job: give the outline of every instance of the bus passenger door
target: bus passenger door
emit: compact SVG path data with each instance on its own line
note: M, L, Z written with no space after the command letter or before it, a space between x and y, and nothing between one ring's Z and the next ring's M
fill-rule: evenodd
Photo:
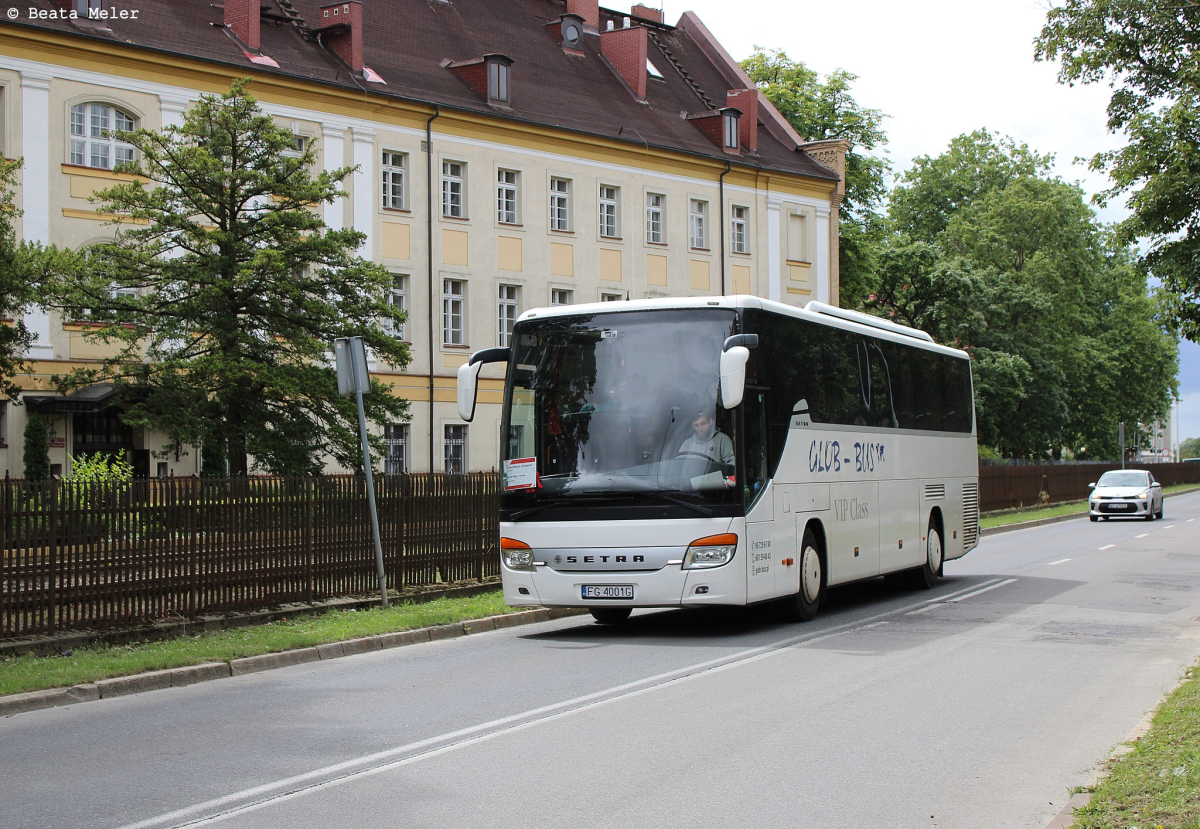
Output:
M879 485L875 482L830 484L829 547L828 579L831 585L878 575L880 571L879 540Z
M918 495L918 480L893 480L879 482L880 515L879 520L880 552L880 572L886 573L917 566L922 563L925 554L921 540L920 502Z
M774 488L775 514L774 553L772 560L773 570L770 588L770 596L778 596L791 595L797 592L799 583L798 576L800 569L796 562L798 550L797 528L800 516L798 506L795 500L797 487L789 485L782 486L776 485ZM792 585L789 590L789 578Z

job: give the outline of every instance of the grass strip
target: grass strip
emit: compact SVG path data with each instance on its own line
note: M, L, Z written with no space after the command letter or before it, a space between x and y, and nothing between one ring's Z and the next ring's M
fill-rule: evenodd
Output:
M75 649L67 655L44 656L24 655L3 658L0 662L0 695L4 695L91 682L100 679L232 659L313 646L384 633L452 623L518 611L505 605L501 590L464 598L442 598L425 603L394 605L388 609L337 610L317 615L304 615L263 624L183 636L168 640L120 645L98 645Z
M1193 829L1200 826L1200 682L1200 668L1192 667L1187 680L1166 699L1155 713L1150 731L1135 744L1132 751L1110 763L1110 773L1095 789L1087 806L1076 812L1074 829L1108 829L1112 827L1143 829Z
M1032 507L987 514L981 517L980 526L985 529L1010 524L1068 515L1088 513L1087 500L1060 503L1046 507ZM1196 488L1196 484L1179 484L1162 488L1165 493L1172 493Z

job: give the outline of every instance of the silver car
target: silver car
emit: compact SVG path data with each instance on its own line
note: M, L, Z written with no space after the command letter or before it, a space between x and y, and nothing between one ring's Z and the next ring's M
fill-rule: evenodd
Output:
M1128 516L1152 520L1163 517L1163 495L1161 486L1148 470L1112 470L1104 473L1096 483L1089 484L1093 489L1089 497L1089 519L1094 522L1102 517L1106 519L1113 516Z

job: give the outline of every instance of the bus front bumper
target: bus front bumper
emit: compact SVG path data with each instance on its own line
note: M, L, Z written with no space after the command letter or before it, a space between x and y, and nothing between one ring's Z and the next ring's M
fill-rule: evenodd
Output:
M728 564L718 568L683 570L679 565L669 565L657 571L601 572L556 571L549 567L537 567L534 572L512 570L502 566L502 576L505 602L510 606L577 607L671 607L745 604L746 590L744 578L739 579L740 555ZM632 587L633 598L585 598L584 588L601 588L600 593L617 593Z

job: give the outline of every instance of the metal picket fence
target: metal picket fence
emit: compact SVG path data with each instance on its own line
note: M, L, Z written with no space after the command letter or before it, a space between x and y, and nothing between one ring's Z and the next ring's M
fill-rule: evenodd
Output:
M290 477L180 478L137 480L122 484L8 481L0 483L0 638L194 617L221 612L256 610L287 602L312 602L343 595L370 594L378 589L364 478L351 476ZM391 589L480 578L498 574L498 474L473 473L466 475L393 475L376 477L376 493L387 582Z

